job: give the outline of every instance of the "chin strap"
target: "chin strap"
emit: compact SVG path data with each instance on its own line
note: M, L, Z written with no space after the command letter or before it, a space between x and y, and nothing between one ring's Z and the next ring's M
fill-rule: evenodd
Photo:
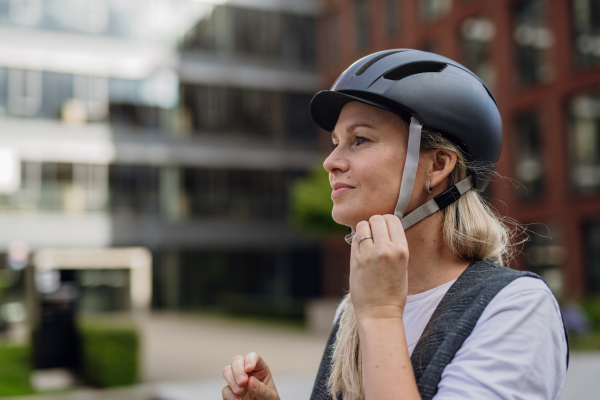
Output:
M420 152L420 146L422 123L414 116L412 116L409 131L407 154L405 161L399 196L395 211L395 215L400 219L405 230L432 214L446 207L456 201L467 191L473 187L473 183L472 176L469 176L431 200L422 205L406 216L404 216L407 207L411 197L416 176ZM355 232L352 228L350 233L345 237L346 243L351 244Z
M405 217L400 219L405 230L434 213L448 206L456 201L465 193L473 187L472 175L469 176L447 190L436 196L410 213Z

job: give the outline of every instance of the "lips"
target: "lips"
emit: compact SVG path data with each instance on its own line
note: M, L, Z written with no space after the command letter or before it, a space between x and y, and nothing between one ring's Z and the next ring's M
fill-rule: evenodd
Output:
M354 189L354 187L344 183L338 182L337 182L332 185L333 190L331 196L333 198L343 194Z

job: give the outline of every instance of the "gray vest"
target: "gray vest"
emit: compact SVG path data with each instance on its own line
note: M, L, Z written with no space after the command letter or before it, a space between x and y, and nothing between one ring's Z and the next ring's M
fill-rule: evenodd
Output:
M443 370L450 363L465 340L471 333L477 321L485 308L498 292L518 277L528 276L542 279L533 273L518 271L482 261L476 261L469 265L444 296L429 321L411 356L411 360L421 398L425 400L429 400L436 394ZM310 400L333 400L327 390L327 381L329 376L332 353L332 349L339 326L337 321L327 343ZM342 399L341 395L337 395L338 400ZM567 352L567 365L569 356Z

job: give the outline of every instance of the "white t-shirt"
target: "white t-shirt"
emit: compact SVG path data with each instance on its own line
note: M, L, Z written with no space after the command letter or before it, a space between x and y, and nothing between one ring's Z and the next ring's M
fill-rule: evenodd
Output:
M566 362L567 346L559 307L555 298L545 283L539 279L530 277L520 277L505 287L492 299L483 312L470 335L444 370L434 400L485 400L503 399L558 400L562 392L566 375ZM411 355L423 331L435 309L454 281L450 281L426 292L408 296L403 318L409 353ZM336 311L334 322L339 316L343 308L343 301Z

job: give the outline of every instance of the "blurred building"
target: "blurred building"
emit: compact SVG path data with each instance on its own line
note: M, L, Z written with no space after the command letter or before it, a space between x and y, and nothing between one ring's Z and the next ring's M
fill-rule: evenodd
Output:
M316 129L308 114L308 102L318 87L315 47L315 4L309 0L203 1L183 0L0 0L0 253L15 239L24 242L33 250L49 247L88 248L144 246L152 250L154 263L153 304L155 308L242 307L240 311L275 310L299 310L301 300L320 294L320 246L292 229L287 221L288 192L293 182L318 160ZM114 302L100 300L86 304L89 308L112 309ZM5 302L18 295L7 290ZM107 286L94 281L87 286Z
M532 270L543 275L556 292L572 297L600 294L600 149L600 2L592 0L320 0L319 69L326 87L330 86L344 69L364 55L390 48L413 48L436 52L461 62L481 77L492 90L499 104L504 123L504 146L497 172L506 178L493 181L486 194L500 212L528 225L532 240L525 245L515 264L518 268Z

